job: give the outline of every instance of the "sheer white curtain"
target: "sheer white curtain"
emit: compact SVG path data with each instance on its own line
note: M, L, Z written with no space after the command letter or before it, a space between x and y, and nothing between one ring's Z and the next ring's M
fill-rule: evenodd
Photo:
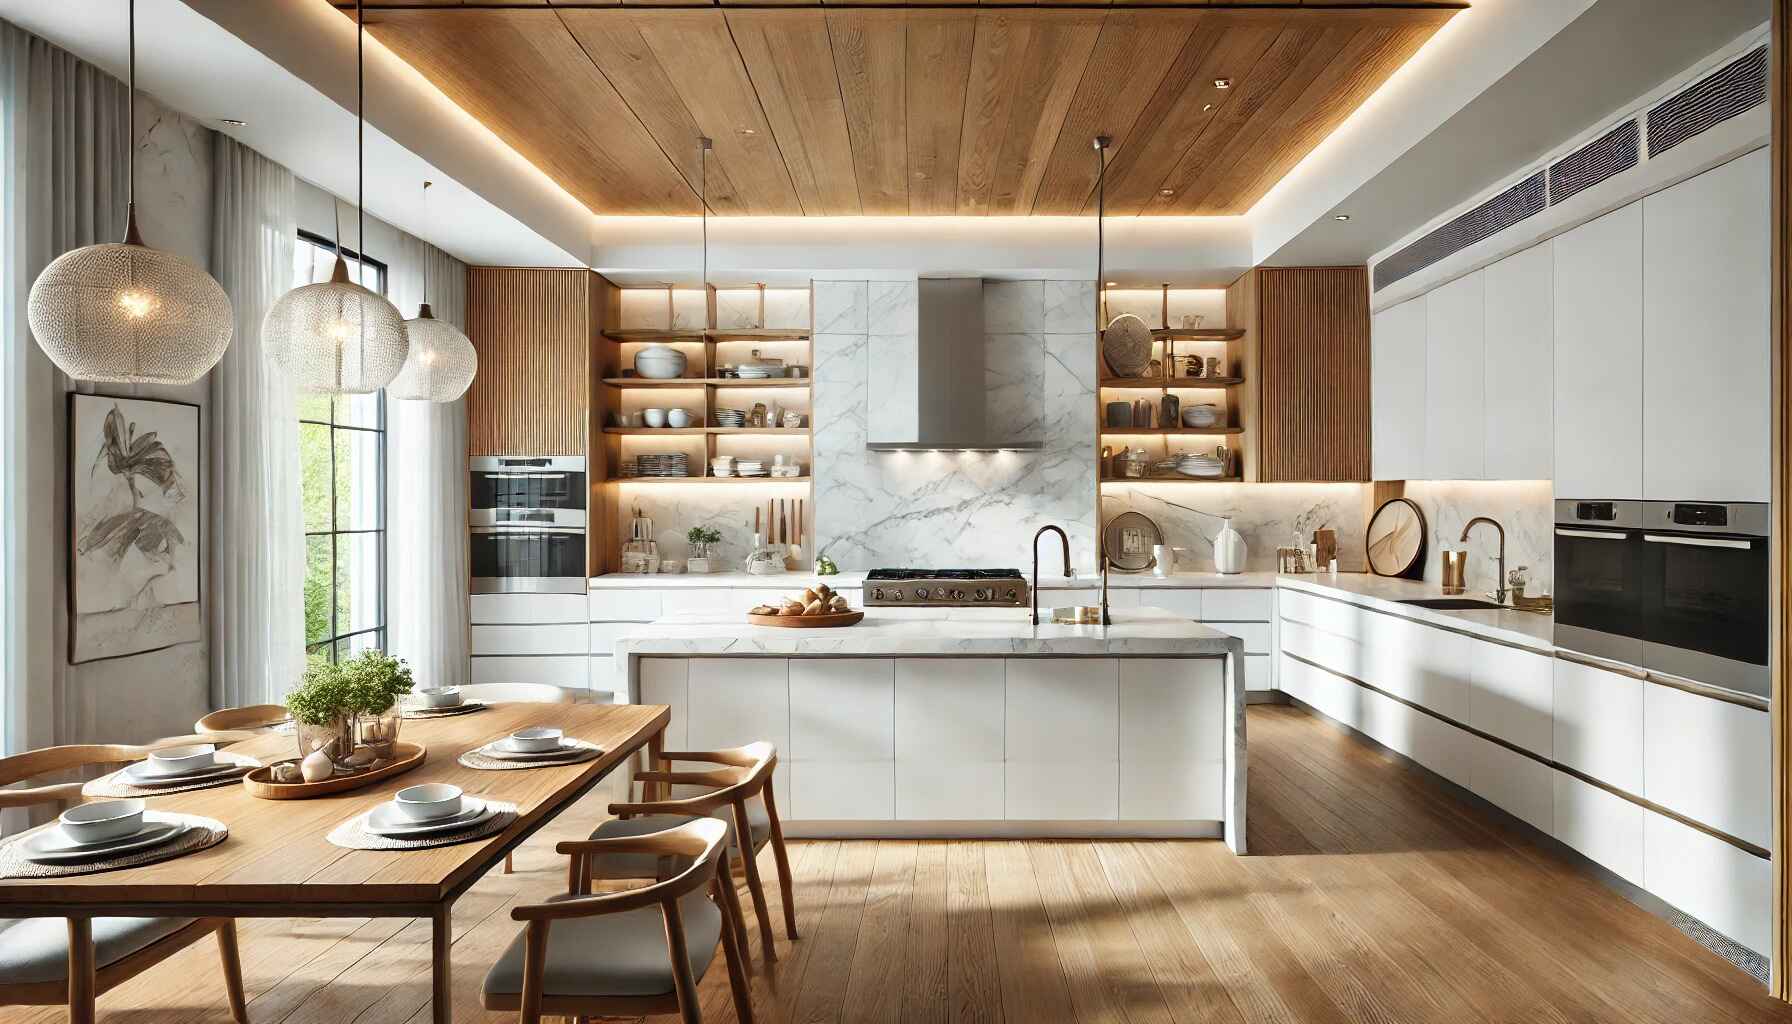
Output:
M214 707L280 702L303 670L304 527L301 506L297 416L293 391L265 362L261 340L261 322L269 306L290 287L296 238L295 187L292 172L220 132L214 135L213 272L233 301L236 319L234 340L211 376L212 444L210 677Z
M467 683L469 668L468 625L469 611L467 429L465 400L445 404L387 399L388 652L409 662L420 689ZM389 266L389 297L407 318L414 317L423 298L425 266L428 272L429 298L435 317L465 330L466 266L437 248L401 232L398 256Z

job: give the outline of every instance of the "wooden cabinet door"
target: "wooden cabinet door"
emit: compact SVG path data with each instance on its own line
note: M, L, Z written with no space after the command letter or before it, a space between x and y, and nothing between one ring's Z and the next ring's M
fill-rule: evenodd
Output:
M1372 323L1371 368L1372 414L1372 471L1376 480L1423 479L1425 451L1426 337L1427 299L1422 295L1375 314Z
M562 455L588 457L587 426L590 414L590 352L597 325L595 276L591 271L476 267L468 271L468 333L478 354L478 372L467 396L469 455Z
M1552 412L1553 312L1553 242L1547 241L1486 267L1484 274L1484 476L1497 480L1545 480L1551 478L1553 446Z
M1484 275L1480 270L1434 289L1427 297L1426 446L1424 478L1436 480L1471 480L1484 478Z
M1641 499L1643 486L1642 394L1643 390L1642 205L1634 202L1554 238L1554 495L1569 499Z
M1367 481L1370 477L1370 329L1366 269L1362 267L1258 269L1257 318L1261 400L1260 479L1264 481Z

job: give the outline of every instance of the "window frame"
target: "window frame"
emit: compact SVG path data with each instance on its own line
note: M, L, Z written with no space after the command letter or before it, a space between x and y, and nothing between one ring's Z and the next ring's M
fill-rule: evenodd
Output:
M329 626L327 635L315 641L306 636L304 644L307 659L321 651L331 664L340 661L339 647L355 638L374 634L377 648L384 649L389 641L389 566L387 469L388 437L387 399L383 388L376 392L376 426L336 423L337 400L331 395L328 420L307 419L301 414L295 421L301 428L306 425L323 427L328 431L330 459L329 488L329 530L305 529L303 536L307 551L313 537L329 537ZM339 529L337 491L337 432L349 431L376 436L378 468L375 492L378 525L369 528ZM378 571L376 625L342 632L339 620L339 537L375 535ZM300 228L296 242L350 261L358 279L364 268L372 268L378 276L378 293L385 296L389 278L389 265L346 248L325 237Z

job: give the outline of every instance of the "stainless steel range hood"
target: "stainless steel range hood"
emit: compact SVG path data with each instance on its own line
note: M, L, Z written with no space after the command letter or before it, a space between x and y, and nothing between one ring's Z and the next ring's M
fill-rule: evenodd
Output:
M867 451L993 451L1036 450L1042 447L1040 438L1015 436L1015 425L996 421L989 414L989 367L983 311L982 280L978 278L919 279L917 331L911 352L905 343L873 339L874 348L869 354L870 380L867 403Z

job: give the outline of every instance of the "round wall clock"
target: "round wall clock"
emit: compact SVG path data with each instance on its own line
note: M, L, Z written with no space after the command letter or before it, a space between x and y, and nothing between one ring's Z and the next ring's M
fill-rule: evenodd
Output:
M1367 528L1365 545L1368 564L1374 574L1387 577L1414 578L1422 573L1427 531L1425 519L1421 508L1407 498L1394 498L1382 504L1373 515Z

